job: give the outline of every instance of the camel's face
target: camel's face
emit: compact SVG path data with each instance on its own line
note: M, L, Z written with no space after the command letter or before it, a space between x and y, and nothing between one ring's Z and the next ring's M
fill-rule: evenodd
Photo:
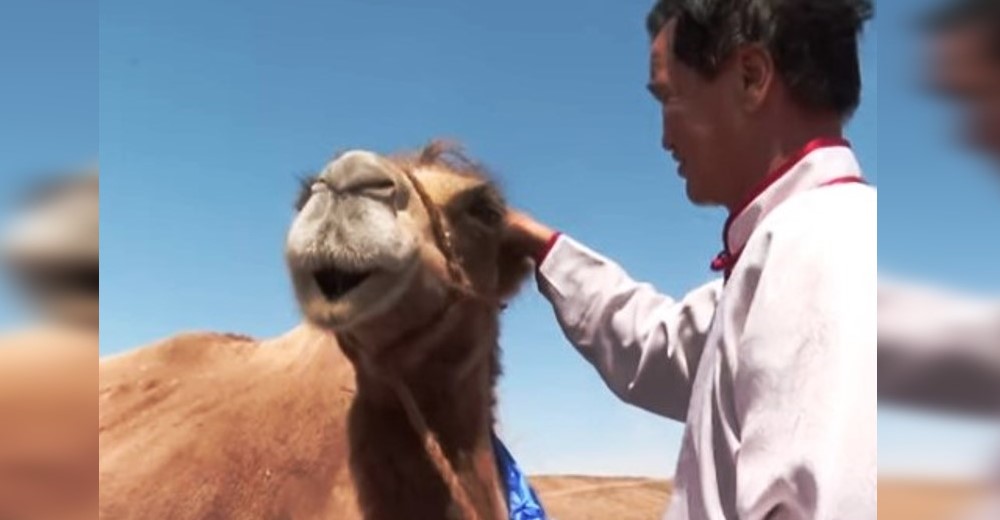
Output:
M50 315L57 319L96 325L99 314L99 182L96 173L79 177L72 177L48 186L27 204L25 210L9 223L0 246L4 263L32 298Z
M343 154L307 183L298 205L299 210L288 235L286 253L298 299L308 320L336 330L344 330L391 312L411 315L430 307L442 306L453 281L449 275L448 256L478 294L497 299L507 296L527 272L525 260L504 257L504 202L496 188L473 171L471 165L445 161L446 152L436 148L426 150L419 160L383 157L370 152L354 151ZM445 232L436 236L432 225L437 221Z

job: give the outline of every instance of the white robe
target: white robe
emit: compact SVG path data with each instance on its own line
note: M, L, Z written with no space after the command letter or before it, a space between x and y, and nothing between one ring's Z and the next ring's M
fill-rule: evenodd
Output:
M594 365L612 391L626 402L687 424L675 475L675 491L665 519L875 519L877 515L877 442L876 365L877 215L875 190L862 184L819 185L837 178L861 174L851 149L840 146L817 149L805 155L736 217L726 237L730 251L743 251L728 281L715 280L676 300L630 278L619 266L567 236L560 236L538 267L539 288L552 304L567 339Z

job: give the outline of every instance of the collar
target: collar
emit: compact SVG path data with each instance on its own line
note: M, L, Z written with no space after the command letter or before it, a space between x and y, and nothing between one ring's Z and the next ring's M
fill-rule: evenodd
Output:
M818 138L809 142L768 175L752 190L743 203L727 218L723 232L724 250L711 262L712 271L724 271L727 280L752 233L770 212L794 195L813 188L851 182L865 182L860 173L860 166L850 147L850 142L841 138Z
M505 491L505 497L510 520L544 520L548 518L535 492L530 485L527 479L518 467L512 456L494 432L492 436L493 448L500 475Z

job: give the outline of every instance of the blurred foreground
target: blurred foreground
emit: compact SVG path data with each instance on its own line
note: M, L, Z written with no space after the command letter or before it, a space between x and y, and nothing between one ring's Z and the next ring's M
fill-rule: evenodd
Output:
M995 291L999 285L961 255L951 254L980 281L981 294L966 294L943 285L941 280L920 280L924 288L910 287L897 292L881 279L879 301L879 406L900 406L927 414L927 425L916 421L901 424L880 420L880 431L893 430L893 443L910 444L911 438L923 441L909 446L914 465L927 469L920 474L905 472L900 477L881 475L878 516L889 519L997 520L1000 516L1000 300ZM923 87L946 104L956 117L955 131L963 145L949 163L950 169L934 172L933 182L945 184L958 177L978 175L958 164L962 154L984 160L986 175L995 178L1000 171L1000 0L921 0L904 2L882 2L879 15L906 24L906 38L914 37L913 45L893 47L906 53L889 52L890 63L912 62L923 78ZM954 466L960 451L970 449L962 440L967 417L983 429L982 439L992 439L993 445L977 451L976 471L963 477L945 476L943 464ZM983 230L994 240L996 221L968 228L954 227L947 233L971 244L981 243ZM935 247L934 232L912 224L921 241L915 255L927 254ZM975 212L966 207L926 206L918 202L919 211L935 214ZM933 159L932 152L912 147L901 149L900 155L912 154L920 160ZM904 135L906 123L890 120L890 139ZM935 421L955 423L954 431L931 427ZM883 233L879 245L907 239ZM897 167L896 173L915 183L913 172ZM923 128L919 133L933 135L935 129ZM984 261L996 267L996 258Z
M11 217L0 223L0 259L8 293L3 297L23 306L24 323L4 319L7 329L0 333L0 518L15 520L93 520L97 510L97 403L96 399L99 317L99 260L98 177L96 171L60 176L37 185L19 197L15 208L2 208Z

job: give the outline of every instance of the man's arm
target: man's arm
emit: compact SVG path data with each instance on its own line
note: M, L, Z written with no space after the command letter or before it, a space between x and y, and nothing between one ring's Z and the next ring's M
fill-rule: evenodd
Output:
M553 306L558 321L567 338L587 360L593 364L611 390L624 401L652 412L681 421L685 421L693 381L722 287L721 280L710 283L690 293L679 302L659 293L651 286L632 280L620 266L566 236L559 236L553 231L529 220L523 226L536 232L530 246L537 253L539 289ZM515 218L528 219L519 213Z
M877 243L873 213L854 225L848 215L837 221L795 223L769 237L769 246L754 251L762 258L744 257L741 261L755 264L747 269L761 271L736 353L734 411L741 437L736 469L737 516L746 520L780 519L811 520L843 518L875 519L877 496L877 372L876 339Z
M896 283L881 282L878 291L879 333L878 364L878 397L903 404L983 415L1000 415L1000 302L959 297L941 290L934 290Z

